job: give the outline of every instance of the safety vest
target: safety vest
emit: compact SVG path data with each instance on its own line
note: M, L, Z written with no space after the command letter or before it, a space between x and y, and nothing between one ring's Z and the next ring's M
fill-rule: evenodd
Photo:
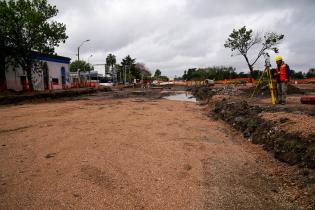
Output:
M280 72L278 66L277 66L276 71L277 79L280 73L280 80L281 82L286 80L287 78L286 65L284 62L280 67Z

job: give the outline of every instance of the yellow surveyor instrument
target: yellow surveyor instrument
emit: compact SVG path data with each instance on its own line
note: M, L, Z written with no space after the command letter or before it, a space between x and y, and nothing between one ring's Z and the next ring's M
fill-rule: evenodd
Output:
M266 55L265 64L265 69L260 77L260 78L255 89L254 90L251 96L252 98L257 92L258 88L262 83L262 81L265 75L265 73L268 79L268 86L271 94L271 98L272 104L276 104L276 90L275 85L273 81L272 75L270 67L271 66L270 63L269 55Z

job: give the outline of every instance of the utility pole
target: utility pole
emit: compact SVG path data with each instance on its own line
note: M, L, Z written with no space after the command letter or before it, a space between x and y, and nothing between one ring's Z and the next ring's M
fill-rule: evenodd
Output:
M90 66L88 66L89 70L88 68L89 74L89 82L91 86L91 80L90 75L91 67L89 61L90 58L94 56L93 55L92 53L88 58L88 63L86 63Z
M77 56L78 60L78 64L79 66L80 56L80 48L85 42L89 42L91 40L89 39L88 39L84 41L78 46L77 52L78 50ZM80 82L80 69L77 70L78 74L78 79Z
M91 39L86 39L88 40L83 41L79 46L77 50L78 50L77 57L79 62L80 56L80 48L85 42L89 42L90 40Z

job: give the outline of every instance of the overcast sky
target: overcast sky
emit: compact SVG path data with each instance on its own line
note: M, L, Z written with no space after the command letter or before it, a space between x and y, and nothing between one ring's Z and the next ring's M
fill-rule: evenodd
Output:
M92 40L83 45L80 50L80 58L86 60L92 54L94 55L88 60L93 64L104 63L107 53L114 53L119 63L123 57L129 54L139 62L145 63L152 73L159 68L163 74L173 77L174 75L181 76L184 70L193 67L206 67L216 65L235 66L238 72L242 71L247 72L247 66L243 57L239 56L231 57L231 51L223 46L228 36L235 27L237 29L245 25L251 29L262 32L271 31L284 34L285 38L279 46L280 52L286 62L290 65L291 69L306 71L311 67L315 67L315 0L280 0L276 1L268 0L221 0L217 1L211 0L91 0L48 0L51 4L56 5L59 10L57 20L66 24L68 39L65 44L61 44L55 51L60 55L70 57L75 60L78 46L86 39ZM259 69L263 68L263 58L254 68ZM103 73L104 68L96 68Z

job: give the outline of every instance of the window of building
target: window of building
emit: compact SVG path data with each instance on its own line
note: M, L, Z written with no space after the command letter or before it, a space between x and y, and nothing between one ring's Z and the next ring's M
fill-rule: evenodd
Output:
M58 85L59 83L59 79L57 78L52 78L52 82L54 85Z

